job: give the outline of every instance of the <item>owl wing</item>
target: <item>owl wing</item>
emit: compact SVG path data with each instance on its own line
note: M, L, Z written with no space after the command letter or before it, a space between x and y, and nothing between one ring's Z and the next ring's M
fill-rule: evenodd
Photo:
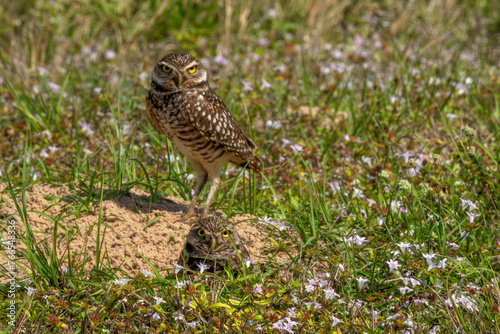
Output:
M165 134L165 132L163 128L159 122L157 117L155 113L155 108L152 103L154 103L153 102L149 96L150 95L148 92L148 97L146 100L146 108L145 112L148 119L152 125L154 129L160 133Z
M180 103L178 107L185 119L209 141L217 147L221 148L233 154L235 158L232 162L241 165L248 164L250 168L260 171L262 161L256 156L252 152L256 147L252 140L244 134L232 117L228 109L220 98L210 88L199 93L191 99L187 99Z

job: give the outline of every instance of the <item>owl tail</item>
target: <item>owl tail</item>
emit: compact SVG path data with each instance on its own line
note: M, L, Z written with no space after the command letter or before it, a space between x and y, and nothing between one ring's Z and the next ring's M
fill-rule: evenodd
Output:
M234 163L238 166L245 168L249 168L258 173L260 173L262 170L263 161L256 155L251 152L245 157L243 162L232 162ZM242 133L243 136L247 143L249 147L252 151L256 149L257 147L255 144L249 137Z
M262 169L263 162L259 157L254 154L245 162L241 163L235 163L240 167L247 168L251 169L256 172L259 173L263 170Z

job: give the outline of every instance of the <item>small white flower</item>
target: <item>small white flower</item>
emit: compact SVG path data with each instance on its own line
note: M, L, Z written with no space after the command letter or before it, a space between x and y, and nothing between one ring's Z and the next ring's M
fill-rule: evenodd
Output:
M245 264L248 269L254 262L253 261L253 260L248 258L249 259L244 259Z
M340 192L340 182L336 181L334 182L328 182L328 185L331 189L334 194L338 192L339 190Z
M214 57L214 63L221 65L227 65L229 64L229 60L225 58L225 57L221 55L218 55Z
M128 283L131 279L123 278L119 278L121 279L116 279L112 281L117 285L124 285Z
M308 279L308 283L313 286L317 286L318 284L316 279Z
M415 177L419 174L419 170L414 168L410 168L406 171L408 172L408 176L411 178Z
M299 322L292 321L289 317L285 317L285 319L278 320L277 322L273 324L272 328L279 329L281 333L286 333L284 332L293 333L293 327L299 324L297 323Z
M353 188L353 191L352 198L363 198L365 197L363 193L360 189L356 188Z
M410 191L412 188L412 187L411 183L407 180L404 179L399 181L399 186L406 191Z
M292 144L294 145L290 145L290 149L292 150L294 154L298 154L296 153L303 151L303 147L299 144Z
M337 318L333 315L331 316L332 322L332 327L333 327L340 323L343 323L343 321Z
M59 85L52 82L48 82L47 85L49 89L50 90L57 93L61 91L61 86L59 86Z
M372 207L377 204L376 201L375 201L372 199L371 198L367 198L368 205Z
M95 131L92 130L92 124L84 121L79 121L79 125L81 132L85 133L89 136L91 136L95 134Z
M400 291L402 295L403 293L403 295L407 293L409 293L413 291L414 290L408 287L400 287L398 288Z
M439 262L436 266L436 267L440 269L444 269L446 266L446 264L447 258L445 258L440 261Z
M291 143L291 141L285 138L281 138L282 144L281 148L282 147L283 148L287 146Z
M473 202L469 200L463 199L465 198L460 198L462 207L465 210L469 209L468 210L470 211L479 210L479 207Z
M470 138L472 138L476 136L476 130L467 125L463 125L461 129L463 134L467 137Z
M305 290L309 293L315 290L315 286L313 285L306 285L305 288Z
M142 270L142 271L145 277L153 276L154 274L145 269Z
M256 288L252 291L259 294L263 294L262 288L260 284L257 283L256 286Z
M399 262L396 260L390 260L385 262L389 265L389 269L391 273L394 270L398 270L399 267L401 267L401 265L397 263Z
M49 146L47 147L50 152L50 154L52 154L58 151L59 150L61 149L55 146Z
M466 211L466 215L467 214L469 218L469 222L472 223L473 223L476 217L480 216L480 214L472 212L470 212Z
M276 129L280 129L282 126L282 122L279 120L266 120L265 124L265 128L268 129L272 128Z
M421 285L419 281L413 278L411 278L409 279L412 286L414 289L417 286Z
M294 307L290 307L292 308L288 308L287 312L287 316L291 318L292 318L296 317L297 313L296 315L296 311Z
M273 88L272 87L272 85L266 81L267 80L262 79L261 89Z
M325 298L326 300L330 300L334 298L340 298L340 295L335 292L334 289L329 289L327 290L323 290L325 294Z
M37 291L37 289L29 287L25 288L27 289L27 293L29 297L30 296L32 295L34 291Z
M389 179L390 175L388 171L384 170L381 170L378 175L378 176L382 178Z
M253 91L253 89L251 85L247 82L243 80L242 82L241 80L242 86L243 84L242 91L244 92L249 91Z
M49 154L48 154L46 149L44 148L43 148L40 153L40 157L42 158L46 158L49 157Z
M276 9L272 8L271 8L267 11L267 15L272 18L274 18L277 16L277 12Z
M181 271L185 269L187 269L181 265L176 264L178 263L173 263L174 267L175 267L174 272L176 274L177 274Z
M188 327L195 328L197 325L199 321L193 321L191 322L187 322L186 324Z
M183 322L185 321L185 317L184 316L179 309L178 311L174 312L173 315L175 321L179 321Z
M458 116L454 114L450 113L448 113L447 112L446 117L451 121L455 119L459 117Z
M358 246L358 247L362 247L364 244L368 242L368 240L364 237L360 237L359 235L355 235L353 238L353 240L354 244Z
M258 45L262 47L266 47L269 46L270 42L269 41L266 37L260 37L257 42Z
M410 243L402 242L401 243L397 244L399 243L395 244L401 249L401 253L404 254L411 245Z
M42 76L44 76L48 75L49 71L46 68L42 67L37 67L37 69L38 73Z
M363 156L361 159L363 163L367 164L369 168L370 166L371 168L373 157L369 157Z
M365 278L361 277L355 279L358 281L358 286L359 290L362 290L366 282L370 281L369 280Z
M427 264L428 262L428 266L427 270L430 271L435 268L437 268L437 265L432 261L428 261Z
M116 52L110 49L106 49L108 50L105 50L104 55L105 59L110 60L114 59L115 57L116 59Z
M422 253L422 256L426 259L428 264L429 264L433 261L431 260L437 255L435 254L430 254Z
M165 303L166 302L163 298L154 296L153 298L155 299L156 303L156 305L158 305L162 303Z
M198 263L197 265L200 270L201 275L202 273L210 268L210 266L206 264L202 263Z
M328 282L320 278L319 280L318 278L318 285L321 289L322 288L328 285Z
M32 165L30 168L30 176L32 177L33 181L36 181L40 175L36 168L35 169Z
M413 156L409 151L407 151L404 153L398 155L403 158L405 163L408 163L409 158Z
M285 225L285 223L283 222L278 221L277 223L276 221L274 225L281 231L287 230L291 227Z
M189 283L189 281L180 281L173 286L173 287L177 289L180 288L184 287L185 285Z

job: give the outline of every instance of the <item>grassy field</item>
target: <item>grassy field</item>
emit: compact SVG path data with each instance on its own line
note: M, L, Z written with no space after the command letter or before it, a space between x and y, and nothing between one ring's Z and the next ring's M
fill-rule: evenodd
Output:
M62 333L500 333L500 172L500 5L492 1L378 1L229 1L200 1L0 0L0 191L18 204L15 212L5 212L0 200L1 247L0 330L7 332ZM213 206L229 217L250 213L269 235L268 261L248 266L248 275L181 273L151 266L133 276L107 265L105 246L98 240L94 246L96 264L58 254L51 242L61 232L70 240L75 231L62 221L97 214L99 232L107 226L99 210L103 201L135 188L148 192L151 203L170 194L188 201L191 169L166 138L155 132L144 115L145 97L155 62L166 53L185 51L205 61L211 85L230 109L234 118L255 141L266 168L262 175L245 174L229 164ZM46 243L36 243L26 208L35 183L69 187L68 197L45 198L55 205L65 200L65 210L58 216L44 215L54 225ZM16 245L15 262L23 269L11 285L11 245ZM15 302L15 322L9 317L11 304ZM9 226L18 225L14 242ZM201 204L206 197L208 186L201 195ZM276 252L288 254L278 261Z

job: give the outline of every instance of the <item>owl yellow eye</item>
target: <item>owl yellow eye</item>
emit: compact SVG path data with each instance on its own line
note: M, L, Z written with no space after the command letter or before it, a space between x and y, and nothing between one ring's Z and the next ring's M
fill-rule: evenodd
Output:
M162 68L165 73L167 73L171 72L172 68L168 67L170 66L163 65L163 66Z
M222 231L222 236L227 238L228 236L229 238L229 232L228 231L224 231L223 233Z
M196 72L197 68L197 66L193 66L189 68L188 67L188 72L192 74Z
M197 232L197 234L200 238L201 237L205 236L205 231L201 229L200 228Z

